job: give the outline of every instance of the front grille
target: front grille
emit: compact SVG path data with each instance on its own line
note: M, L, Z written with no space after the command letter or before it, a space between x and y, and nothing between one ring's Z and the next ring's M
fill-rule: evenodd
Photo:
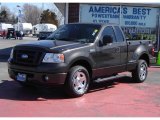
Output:
M42 56L42 52L29 50L14 50L14 60L16 64L25 65L34 66L39 64L41 60ZM24 56L26 57L23 57Z

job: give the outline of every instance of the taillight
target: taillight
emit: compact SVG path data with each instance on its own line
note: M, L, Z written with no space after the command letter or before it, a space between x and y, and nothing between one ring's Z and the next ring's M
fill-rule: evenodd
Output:
M154 56L155 52L155 48L152 48L151 51L152 56Z

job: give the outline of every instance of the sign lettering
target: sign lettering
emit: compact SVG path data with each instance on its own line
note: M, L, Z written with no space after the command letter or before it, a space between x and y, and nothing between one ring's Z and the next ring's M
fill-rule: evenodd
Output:
M123 7L117 6L99 5L98 5L80 4L80 22L100 23L111 23L123 26L134 27L156 27L156 21L158 13L158 8L139 7L133 7L121 6Z

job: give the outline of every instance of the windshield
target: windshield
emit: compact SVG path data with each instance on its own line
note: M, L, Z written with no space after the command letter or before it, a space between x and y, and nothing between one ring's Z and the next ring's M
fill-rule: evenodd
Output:
M60 27L48 37L47 36L46 40L56 40L71 41L80 42L89 43L93 43L100 29L101 25L89 24L68 24L64 25Z

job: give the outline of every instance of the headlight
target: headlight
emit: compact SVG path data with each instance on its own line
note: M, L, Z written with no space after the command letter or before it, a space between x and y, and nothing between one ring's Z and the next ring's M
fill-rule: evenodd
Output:
M12 49L10 54L10 58L13 58L13 53L14 49Z
M64 61L64 55L62 54L46 53L44 57L42 62L45 63L63 63Z

